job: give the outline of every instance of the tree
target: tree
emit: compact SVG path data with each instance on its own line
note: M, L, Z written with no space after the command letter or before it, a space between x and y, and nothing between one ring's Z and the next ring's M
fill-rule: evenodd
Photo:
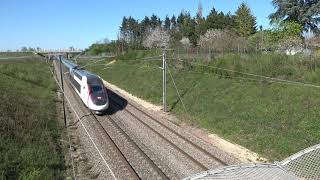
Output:
M32 52L30 51L35 51L35 49L31 47L30 48L29 46L28 51Z
M187 37L194 46L198 45L197 44L197 40L198 38L195 31L196 23L194 19L189 15L184 18L184 21L182 25L181 24L181 29L180 29L182 36Z
M240 35L244 37L248 37L256 32L256 17L251 14L251 10L250 9L245 3L241 3L236 12L235 19L235 27L236 27L235 31Z
M208 30L204 35L200 36L199 45L203 48L208 48L208 49L220 52L231 51L235 49L236 49L234 41L235 41L236 37L233 33L227 30L215 29L210 29L212 30Z
M171 27L171 22L169 17L167 15L164 21L164 30L169 31Z
M206 19L206 25L208 29L220 29L217 23L218 17L218 13L215 9L214 7L213 7Z
M181 44L186 48L190 47L191 45L190 41L187 37L183 37L180 41Z
M161 25L161 21L160 18L159 18L154 14L153 14L150 19L151 28L154 29Z
M194 18L192 18L189 12L183 10L179 15L177 19L177 28L172 32L171 33L172 37L171 40L172 40L174 44L181 40L182 37L187 37L193 45L197 45L197 40L198 38L195 31L196 23Z
M198 38L201 35L205 34L205 33L207 30L206 21L204 17L203 16L203 8L201 2L199 2L197 14L195 19L196 25L195 29L195 33L197 36Z
M195 32L198 37L201 35L205 34L207 30L206 21L204 18L198 18L200 19L196 19L196 23Z
M177 22L176 21L176 17L173 15L170 21L171 21L171 27L172 25L171 29L174 29L176 26Z
M139 22L132 17L130 15L127 19L127 17L124 17L120 28L120 37L121 41L127 43L131 48L135 48L139 47L140 42L141 38L141 30Z
M303 48L303 43L301 38L297 37L290 37L285 39L279 43L279 49L284 51L289 55L293 55L298 52L302 50Z
M279 25L279 31L281 31L283 38L292 37L297 37L297 38L301 37L301 32L303 29L303 28L299 23L295 22L284 22Z
M277 50L275 49L285 50L287 47L289 51L291 49L289 48L301 46L300 42L302 41L301 30L302 32L303 27L299 24L295 22L282 22L278 24L274 24L274 28L267 30L263 30L261 27L260 31L253 35L249 38L250 40L257 49L268 50Z
M145 34L146 34L150 33L151 25L151 24L150 20L148 16L145 16L145 17L141 22L139 25L140 26L140 30L139 30L141 34L141 39L143 39L144 35Z
M24 47L21 48L21 52L25 52L28 51L28 48L24 46Z
M102 39L96 42L96 44L109 44L110 42L111 41L107 38L103 38L105 39Z
M186 15L186 13L183 9L178 16L177 19L177 24L180 25L182 24Z
M161 48L167 48L170 39L170 35L169 35L168 31L163 30L160 26L159 26L152 30L152 32L148 35L147 35L143 42L143 46L147 48L152 48L156 47Z
M120 39L126 42L128 42L127 38L128 36L128 21L126 17L123 17L122 23L120 27Z
M274 23L280 21L290 22L294 21L298 23L302 26L304 31L306 31L310 30L316 33L319 33L320 13L320 1L318 0L273 0L272 3L275 8L276 8L276 12L273 13L269 15L269 17L272 23Z
M214 7L209 14L206 19L206 28L209 29L231 29L234 25L233 21L233 17L230 14L230 12L225 15L223 12L217 12Z

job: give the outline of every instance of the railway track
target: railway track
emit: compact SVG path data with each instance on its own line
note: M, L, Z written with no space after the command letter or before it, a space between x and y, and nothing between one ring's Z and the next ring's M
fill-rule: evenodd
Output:
M91 141L94 146L96 151L99 155L101 160L104 164L110 171L112 178L117 180L118 178L123 179L140 179L138 175L134 170L128 161L124 156L121 151L112 139L105 129L100 123L99 121L95 121L98 123L92 123L88 124L84 121L83 117L88 117L88 111L91 118L95 118L91 111L89 111L84 107L82 101L81 103L79 99L68 83L66 83L64 92L67 100L70 106L73 111L73 113L77 116L79 121L87 136ZM116 170L113 169L110 162L107 162L106 154L103 152L107 152L109 157L112 157L112 166L116 166ZM71 102L75 102L79 107L71 107L72 106ZM75 108L81 111L82 116L80 117L80 113L75 110ZM55 78L58 84L59 80L56 76ZM94 129L95 134L89 131ZM55 72L60 72L57 68ZM68 82L68 80L64 78L64 80ZM99 136L96 135L99 134Z
M158 129L153 127L153 126L148 124L146 121L142 120L143 118L139 117L135 114L139 113L156 123L160 126L168 131L173 134L181 140L179 141L185 142L201 153L209 158L213 159L216 163L217 161L217 166L224 166L228 165L226 162L217 157L191 141L166 125L158 120L147 113L136 107L132 104L128 102L125 106L120 102L119 101L119 97L118 99L111 97L110 99L113 103L131 116L149 129L163 139L169 144L182 154L199 167L203 170L207 170L211 168L210 165L204 165L204 163L196 157L193 156L187 153L187 149L183 149L177 145L170 139L166 137ZM132 112L131 108L133 108L135 112Z
M117 98L110 97L110 108L112 112L103 116L97 116L83 106L83 104L67 82L66 85L68 92L66 95L72 96L73 102L77 102L73 106L83 115L79 120L99 154L103 161L108 167L116 179L178 179L193 173L207 170L213 167L220 167L228 164L188 138L175 131L175 129L167 125L151 115L132 104L128 102L124 105L121 100L125 100L121 97ZM173 134L172 139L165 133ZM134 123L131 128L128 122ZM148 132L152 134L150 138ZM206 162L206 158L211 160ZM91 115L87 116L89 111ZM135 131L141 131L137 134ZM180 166L178 170L176 165ZM161 131L157 126L161 127ZM83 117L87 118L80 120Z
M100 117L93 114L93 116L104 130L107 135L111 138L113 142L117 147L123 156L135 171L139 178L144 179L169 179L169 177L155 164L153 160L146 155L136 143L125 131L121 129L119 125L115 122L113 118L107 115Z
M166 175L136 144L114 121L111 117L107 115L100 117L87 110L91 114L92 119L96 120L96 124L100 127L95 127L96 132L102 129L103 133L99 133L107 137L107 143L105 138L104 142L110 145L111 143L111 148L105 149L103 150L109 153L117 167L118 168L113 171L117 171L113 174L121 174L120 179L156 179L154 180L170 179ZM76 98L74 93L72 90L72 96ZM78 103L82 105L82 103L77 100Z

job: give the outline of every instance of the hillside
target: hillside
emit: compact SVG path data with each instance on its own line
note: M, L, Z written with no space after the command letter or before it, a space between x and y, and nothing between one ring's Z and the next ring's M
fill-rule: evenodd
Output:
M222 56L211 62L204 67L191 65L201 63L201 61L196 62L184 58L185 64L176 64L169 58L169 67L186 107L186 112L178 98L178 96L168 73L168 109L179 117L183 123L187 123L204 128L229 140L244 146L272 160L279 160L302 149L318 143L320 136L318 131L320 124L318 120L320 116L318 109L320 102L316 97L320 96L319 88L283 83L276 83L269 80L245 76L240 74L211 69L206 66L225 68L279 78L306 83L319 84L318 67L318 61L302 60L300 56L293 57L274 54L245 55L241 56L232 54ZM154 52L144 51L136 51L117 58L115 63L104 66L109 60L102 61L85 67L98 74L108 81L141 98L160 105L162 100L162 71L157 67L161 66L161 61L141 61L144 57L154 56ZM263 64L263 69L256 68ZM311 62L313 62L313 69L311 69ZM81 64L91 63L86 61Z
M62 149L59 142L62 132L62 127L58 120L56 105L57 100L56 93L56 86L51 73L49 65L40 59L35 57L29 56L29 58L14 60L7 60L0 61L0 120L0 179L63 179L65 168L64 157Z

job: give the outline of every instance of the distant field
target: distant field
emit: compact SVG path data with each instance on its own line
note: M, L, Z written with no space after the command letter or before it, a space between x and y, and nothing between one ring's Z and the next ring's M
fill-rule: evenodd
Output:
M0 52L0 57L17 57L26 56L30 56L34 54L30 52Z
M272 160L280 160L302 149L320 142L320 110L320 89L299 86L249 80L237 74L184 64L175 63L169 59L170 68L186 106L188 114L184 112L182 105L178 100L173 84L168 75L168 99L169 109L181 118L197 126L204 128L225 138L248 148ZM161 104L162 92L162 71L157 67L161 65L161 61L148 63L132 60L154 55L146 52L134 52L118 58L115 64L103 66L107 61L98 63L94 66L87 66L88 69L100 75L106 80L140 97L157 104ZM209 65L253 73L267 75L274 77L316 84L320 84L320 71L318 61L310 61L304 60L299 57L291 57L280 55L254 55L250 56L224 55L209 63Z
M0 108L0 179L63 179L63 173L65 168L64 163L64 159L60 148L58 144L62 128L57 121L56 100L56 91L55 83L50 72L49 65L36 57L32 60L14 60L0 61L0 100L1 98Z

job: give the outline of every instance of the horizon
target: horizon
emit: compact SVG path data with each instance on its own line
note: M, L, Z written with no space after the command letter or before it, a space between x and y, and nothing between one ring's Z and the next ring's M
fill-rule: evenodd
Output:
M183 3L166 0L152 4L145 0L141 0L133 4L126 0L114 2L86 1L80 3L74 0L66 2L59 0L54 2L33 0L29 2L21 2L15 0L8 2L4 2L0 8L0 17L3 27L0 36L1 41L0 46L0 51L14 51L19 50L23 47L30 47L34 48L39 47L43 49L50 49L67 48L72 47L82 49L88 48L92 44L103 39L116 40L122 20L124 16L131 16L140 21L146 16L156 15L163 20L167 14L170 18L173 15L177 16L182 10L188 11L193 16L195 16L200 1L203 8L203 16L206 17L213 7L218 11L234 14L239 5L244 1L250 8L253 15L257 17L257 28L261 25L266 29L271 27L269 23L268 15L274 10L270 0L263 0L258 3L253 0L238 0L234 1L228 0L217 0L213 1L207 0L195 0Z

